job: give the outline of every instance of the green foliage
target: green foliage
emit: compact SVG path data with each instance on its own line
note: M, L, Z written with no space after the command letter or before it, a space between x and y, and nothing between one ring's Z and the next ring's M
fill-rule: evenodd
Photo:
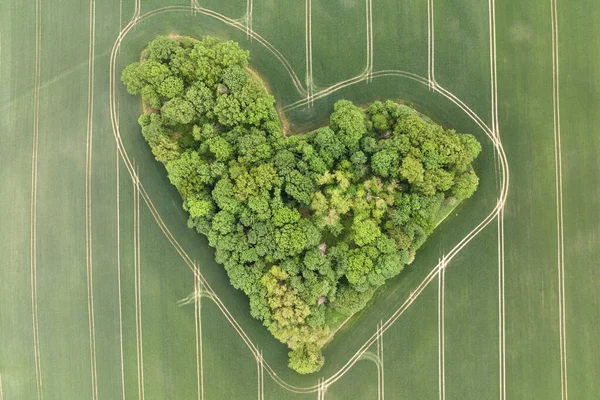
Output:
M143 55L146 59L161 62L169 61L174 53L180 48L179 44L175 41L171 39L166 36L159 36L150 42L144 51Z
M243 89L248 77L242 68L237 65L231 67L226 69L223 74L223 82L231 93L236 93Z
M363 309L377 288L402 271L436 225L435 217L444 201L458 201L470 197L477 188L478 178L470 165L482 149L476 139L423 121L414 110L390 101L371 103L365 112L348 100L336 102L329 125L310 135L284 138L274 106L274 100L259 81L246 71L249 54L232 41L224 42L208 37L200 41L185 37L172 39L162 36L152 41L144 51L141 60L126 67L121 76L130 94L142 96L147 112L138 119L142 133L156 159L165 165L170 181L181 193L184 208L190 215L188 225L206 235L210 246L216 249L216 260L224 265L232 285L249 295L251 315L262 321L272 334L291 349L289 366L302 374L316 372L324 363L321 349L329 339L328 315L351 315Z
M141 73L140 68L140 62L134 62L136 63L129 64L124 70L122 74L122 82L127 86L127 90L130 94L135 95L139 94L145 85L145 81Z
M383 177L396 177L398 174L399 156L398 152L391 149L386 149L381 151L377 152L372 156L371 165L373 172Z
M289 367L302 374L307 374L316 372L321 368L324 363L324 358L321 353L320 349L317 346L308 344L289 353Z
M475 173L471 170L472 171L467 171L457 177L456 177L454 186L452 188L452 194L460 199L466 199L471 197L476 190L479 183L479 179Z
M164 97L169 98L173 98L182 94L183 93L184 85L183 79L178 77L172 76L168 76L170 77L165 78L162 82L157 89L157 93Z
M177 97L165 103L161 109L161 114L163 118L169 125L174 126L182 124L188 124L193 121L195 114L194 106L188 101L182 98Z
M365 291L361 292L357 291L349 286L343 285L338 292L336 300L333 306L336 311L344 315L349 316L361 310L373 296L375 287L370 287Z
M372 219L368 219L362 220L355 218L352 225L352 230L354 243L358 246L364 246L372 243L381 236L381 231L377 222Z
M359 141L366 132L365 116L362 110L351 102L346 100L340 100L335 104L333 113L330 118L330 124L332 129L337 132L341 142L350 149L354 150Z

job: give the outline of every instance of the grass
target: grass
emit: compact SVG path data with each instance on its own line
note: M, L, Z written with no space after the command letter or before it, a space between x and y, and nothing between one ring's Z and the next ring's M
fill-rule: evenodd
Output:
M312 0L308 0L311 7L309 31L309 44L312 39L312 57L314 84L318 87L325 87L358 75L365 69L368 54L366 49L367 35L366 29L358 29L365 25L366 15L366 8L363 2L357 2L341 0L336 0L312 5ZM347 22L343 24L336 24L331 22L339 19ZM338 46L343 42L345 46Z
M399 393L408 398L438 398L438 348L437 325L438 293L437 282L435 281L426 288L422 295L418 297L402 319L411 322L398 323L392 326L384 335L385 390L386 398L393 398Z
M309 131L325 122L336 99L347 98L361 104L385 98L406 101L437 122L477 136L485 148L475 167L482 180L479 191L440 225L405 272L392 282L350 329L342 329L326 350L327 365L318 376L302 377L286 369L287 351L249 314L247 298L233 288L202 237L187 229L180 199L142 140L136 121L141 105L116 82L116 96L123 147L139 174L144 188L169 232L191 259L197 262L210 286L277 375L275 381L264 369L264 399L316 398L316 393L298 394L283 388L283 382L306 388L335 375L359 351L377 352L377 341L367 344L382 320L387 329L383 336L387 398L438 398L440 390L450 398L587 398L600 391L598 353L600 326L596 246L600 239L598 206L598 117L600 56L593 16L600 6L589 0L575 6L557 3L558 46L553 47L553 2L539 0L494 2L495 30L490 30L488 2L434 1L436 91L429 89L427 1L373 2L373 72L394 69L418 74L426 80L420 83L405 77L374 75L373 80L336 88L310 106L306 103L306 2L256 1L248 18L248 1L207 1L200 5L224 14L243 25L237 29L204 14L183 9L189 1L141 1L141 14L164 5L181 4L180 11L166 11L140 21L124 38L117 57L116 76L156 34L214 35L238 41L252 53L252 67L268 82L295 131ZM0 378L2 399L47 399L114 398L198 398L195 307L177 305L194 291L193 274L140 199L139 220L134 210L135 192L125 161L119 161L109 113L110 52L118 35L135 14L136 2L89 3L66 0L55 3L0 3L0 131L3 137L0 201L0 255ZM370 63L367 48L367 1L311 2L313 94L361 73ZM210 398L261 398L256 358L212 301L203 298L201 314L205 397ZM444 374L440 374L440 288L438 278L429 279L431 268L496 207L501 185L501 171L494 147L477 124L446 96L441 87L451 91L493 129L495 115L510 170L510 189L504 212L454 257L444 274ZM378 398L377 367L363 358L326 389L326 398ZM288 62L291 72L256 38L247 40L246 21ZM430 282L413 300L410 295L423 282ZM492 96L496 65L498 102ZM299 77L300 90L293 84L289 74ZM90 76L90 53L95 70Z

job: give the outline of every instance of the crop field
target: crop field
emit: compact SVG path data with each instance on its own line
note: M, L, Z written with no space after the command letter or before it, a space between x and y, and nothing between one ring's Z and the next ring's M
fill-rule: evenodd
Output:
M600 2L589 0L568 3L563 0L182 0L30 1L0 0L0 156L4 163L0 170L0 399L199 399L317 400L452 399L596 399L600 390L600 211L600 32L597 28ZM304 377L287 368L287 349L250 315L247 296L231 287L223 267L217 264L205 237L187 228L180 196L142 138L137 119L143 109L138 98L128 94L119 80L123 67L136 60L146 44L158 34L209 35L237 41L251 53L251 66L264 78L295 135L325 124L335 101L344 98L361 105L377 99L392 99L410 104L439 124L476 136L484 148L474 166L481 180L480 188L435 230L406 271L392 280L367 309L344 325L325 349L326 364L320 372Z

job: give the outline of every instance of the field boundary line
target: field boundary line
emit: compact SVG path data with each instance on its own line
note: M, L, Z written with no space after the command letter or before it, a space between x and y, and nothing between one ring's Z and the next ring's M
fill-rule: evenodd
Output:
M312 98L314 89L313 76L312 42L312 0L305 0L305 43L306 75L306 98L308 107L312 107Z
M260 356L260 376L261 380L260 384L261 390L261 400L263 400L265 399L264 388L264 369L263 365L264 363L263 352L261 349Z
M506 400L506 343L505 320L505 255L504 232L504 208L503 206L497 217L498 228L498 323L499 381L499 396L500 400ZM495 8L495 0L488 0L489 17L490 59L491 108L492 122L492 131L498 142L500 142L500 133L498 113L498 99L497 66L496 31ZM502 168L501 159L497 159L499 167Z
M383 320L381 320L377 327L378 332L377 343L377 358L378 362L376 363L378 368L378 400L385 400L385 394L384 389L385 385L384 380L384 367L383 330Z
M505 310L504 291L505 284L504 273L504 249L503 245L504 219L504 210L502 210L497 219L498 231L498 313L498 322L499 330L498 335L499 339L499 389L500 399L502 400L506 399L505 376L505 348L506 344L505 335L505 318L504 314Z
M373 63L373 41L372 18L372 0L365 0L366 6L366 38L367 44L366 48L367 52L366 57L366 64L365 73L366 82L368 83L372 81Z
M255 359L257 367L257 399L260 400L261 400L260 378L260 361L258 355Z
M445 274L446 266L444 256L438 261L438 343L438 354L439 396L439 400L445 400L445 317L444 313L445 299Z
M454 95L437 84L436 86L441 94L460 108L478 125L491 140L498 154L502 169L502 179L500 191L500 198L495 207L483 220L456 245L447 254L448 262L493 220L504 206L509 184L509 172L505 154L501 143L492 133L479 116ZM121 33L115 42L111 53L110 74L110 108L113 133L117 142L121 144L119 148L121 155L130 174L137 179L137 173L133 168L126 151L122 146L119 129L115 124L116 119L115 102L115 70L116 56L124 36L135 26L136 21L129 24ZM214 302L241 337L254 355L258 357L258 350L251 340L212 289L204 277L198 274ZM142 196L157 223L169 241L191 269L191 259L169 231L140 182L139 187ZM415 294L404 302L383 325L382 331L386 330L399 318L437 274L437 268L433 268L429 274L417 288ZM326 380L324 384L329 385L338 380L355 364L376 339L375 333L349 360L339 371ZM317 385L306 387L296 387L280 379L269 364L264 361L264 367L274 381L284 388L292 392L305 393L313 392L318 389ZM374 76L400 76L415 80L427 85L427 80L416 75L399 71L388 70L374 73ZM182 11L187 7L166 7L143 15L140 20L167 11ZM363 76L349 79L342 84L337 84L334 89L330 88L326 95L366 78ZM212 15L208 11L205 15Z
M141 0L135 0L134 7L134 14L131 21L136 21L139 19L141 11Z
M430 0L427 0L427 14L428 42L427 47L428 55L427 53L428 65L428 73L427 75L428 85L431 91L432 87L431 72L431 11Z
M381 348L380 360L381 364L381 377L382 375L381 384L382 400L386 399L385 398L385 368L384 361L384 341L383 330L380 336ZM380 325L383 329L383 322L381 319L380 324Z
M378 355L372 351L368 350L367 350L361 353L359 361L360 360L367 360L373 362L377 367L379 363ZM374 336L377 337L378 333L379 325Z
M369 78L372 83L373 64L374 65L373 61L374 57L374 48L373 31L373 27L372 6L372 0L369 0L369 4L370 4L369 8L370 12L369 11L370 26L369 31L371 44L370 49L371 49L370 56L370 65Z
M202 299L201 290L201 283L198 278L198 274L194 274L194 296L195 300L194 305L195 320L196 352L197 381L198 381L198 400L204 400L204 392L203 388L204 386L203 375L202 336L201 313L201 297ZM199 271L199 267L195 263L195 269Z
M490 94L491 107L492 119L492 130L496 135L497 129L495 117L496 108L495 103L496 98L495 97L496 87L494 62L495 58L494 50L495 34L495 4L494 0L488 0L489 22L489 40L490 62L490 85L491 89Z
M2 375L0 373L0 400L4 400L3 391L2 379Z
M38 400L43 399L43 388L39 334L37 287L37 180L38 158L39 132L39 97L40 91L41 69L41 0L36 0L35 9L35 63L33 101L33 130L32 134L31 181L30 214L30 277L32 317L32 329L34 352L34 360L36 380L36 392Z
M435 92L436 87L437 83L435 79L435 37L434 8L434 0L427 0L428 32L428 73L427 78L429 87L431 91Z
M310 65L309 63L310 71L310 86L307 86L307 90L310 94L310 103L312 107L313 101L314 84L313 67L313 53L312 30L312 0L308 0L308 6L309 8L308 12L309 34L309 47Z
M123 331L122 308L121 272L121 256L120 251L121 247L120 240L120 181L120 174L119 170L120 158L117 144L116 161L116 196L117 227L116 231L117 243L117 273L118 293L119 315L119 328L120 350L120 361L121 375L122 397L125 400L125 388L124 365L123 340Z
M93 145L93 121L94 97L95 37L95 0L90 0L88 63L87 117L86 136L86 155L85 178L85 232L86 236L85 240L86 254L86 278L88 302L88 325L89 335L90 357L92 400L97 400L98 396L96 352L96 340L94 306L93 271L92 218L92 167Z
M145 400L145 388L143 346L143 322L142 299L141 269L141 229L140 206L140 192L139 169L136 176L136 199L137 205L136 209L137 215L137 241L136 245L137 251L137 280L138 292L139 326L140 356L141 384L141 388L142 400Z
M201 294L203 290L201 282L198 277L198 284L201 292L199 297L198 295L198 315L199 333L200 355L199 353L200 359L200 368L201 390L201 400L204 400L204 379L203 356L203 345L202 322L202 317L201 310L202 302L201 298L202 298ZM199 273L199 266L198 271Z
M432 39L431 43L432 47L432 57L431 68L432 80L434 89L434 91L437 84L435 77L435 21L434 4L434 0L430 0L431 2L431 23Z
M263 362L264 362L262 350L255 356L257 367L257 392L258 400L265 400L264 389L264 367Z
M253 4L253 0L247 0L246 7L246 19L245 17L246 23L246 28L247 26L246 33L247 39L251 39L250 34L251 29L252 31L252 22ZM192 0L193 3L194 0Z
M137 171L133 180L134 192L134 283L135 305L136 329L136 347L137 359L138 381L138 396L141 400L145 399L144 365L143 354L143 339L142 314L141 277L140 224L140 192L139 171Z
M318 400L325 400L327 386L325 382L325 379L326 378L322 377L317 380L317 390Z
M137 222L137 199L136 201L137 194L135 178L132 178L133 192L133 214L132 212L133 220L133 256L134 260L133 264L134 270L134 302L135 320L136 342L136 357L137 377L138 395L138 399L141 399L141 389L140 385L141 381L140 366L139 335L138 298L137 269L137 239L137 228L136 230Z
M554 142L556 197L557 241L557 263L558 281L559 313L559 337L560 359L561 389L561 400L568 400L567 343L566 334L565 297L564 236L562 186L562 160L561 137L560 106L560 81L559 58L558 17L557 0L550 0L552 33L553 91L553 124Z
M437 81L435 79L435 13L433 5L434 0L428 0L431 5L431 26L430 24L431 30L431 67L430 74L431 88L434 92L437 85Z
M381 322L377 324L376 333L377 331L376 342L376 360L375 364L377 369L377 388L378 400L382 400L381 385L381 361L380 357L381 353L380 345L381 331L382 326Z

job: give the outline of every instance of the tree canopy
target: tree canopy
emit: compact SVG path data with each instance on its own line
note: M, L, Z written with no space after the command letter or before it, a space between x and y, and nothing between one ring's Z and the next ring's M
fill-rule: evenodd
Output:
M139 118L142 133L157 160L164 164L171 182L181 194L184 208L189 214L188 225L207 236L210 245L216 249L215 260L224 265L233 286L249 296L252 315L263 323L275 337L291 349L289 366L300 373L311 373L320 369L324 361L321 350L331 336L327 317L332 313L349 316L365 307L376 289L401 272L435 227L441 208L448 202L455 204L473 195L478 185L478 178L470 165L482 148L473 136L425 122L412 108L389 101L372 103L364 110L347 100L338 101L330 117L330 124L309 135L285 138L271 96L266 91L263 83L247 71L249 54L236 43L207 37L199 41L188 37L171 38L159 36L147 45L139 62L132 63L123 70L122 80L130 94L142 96L146 113Z

